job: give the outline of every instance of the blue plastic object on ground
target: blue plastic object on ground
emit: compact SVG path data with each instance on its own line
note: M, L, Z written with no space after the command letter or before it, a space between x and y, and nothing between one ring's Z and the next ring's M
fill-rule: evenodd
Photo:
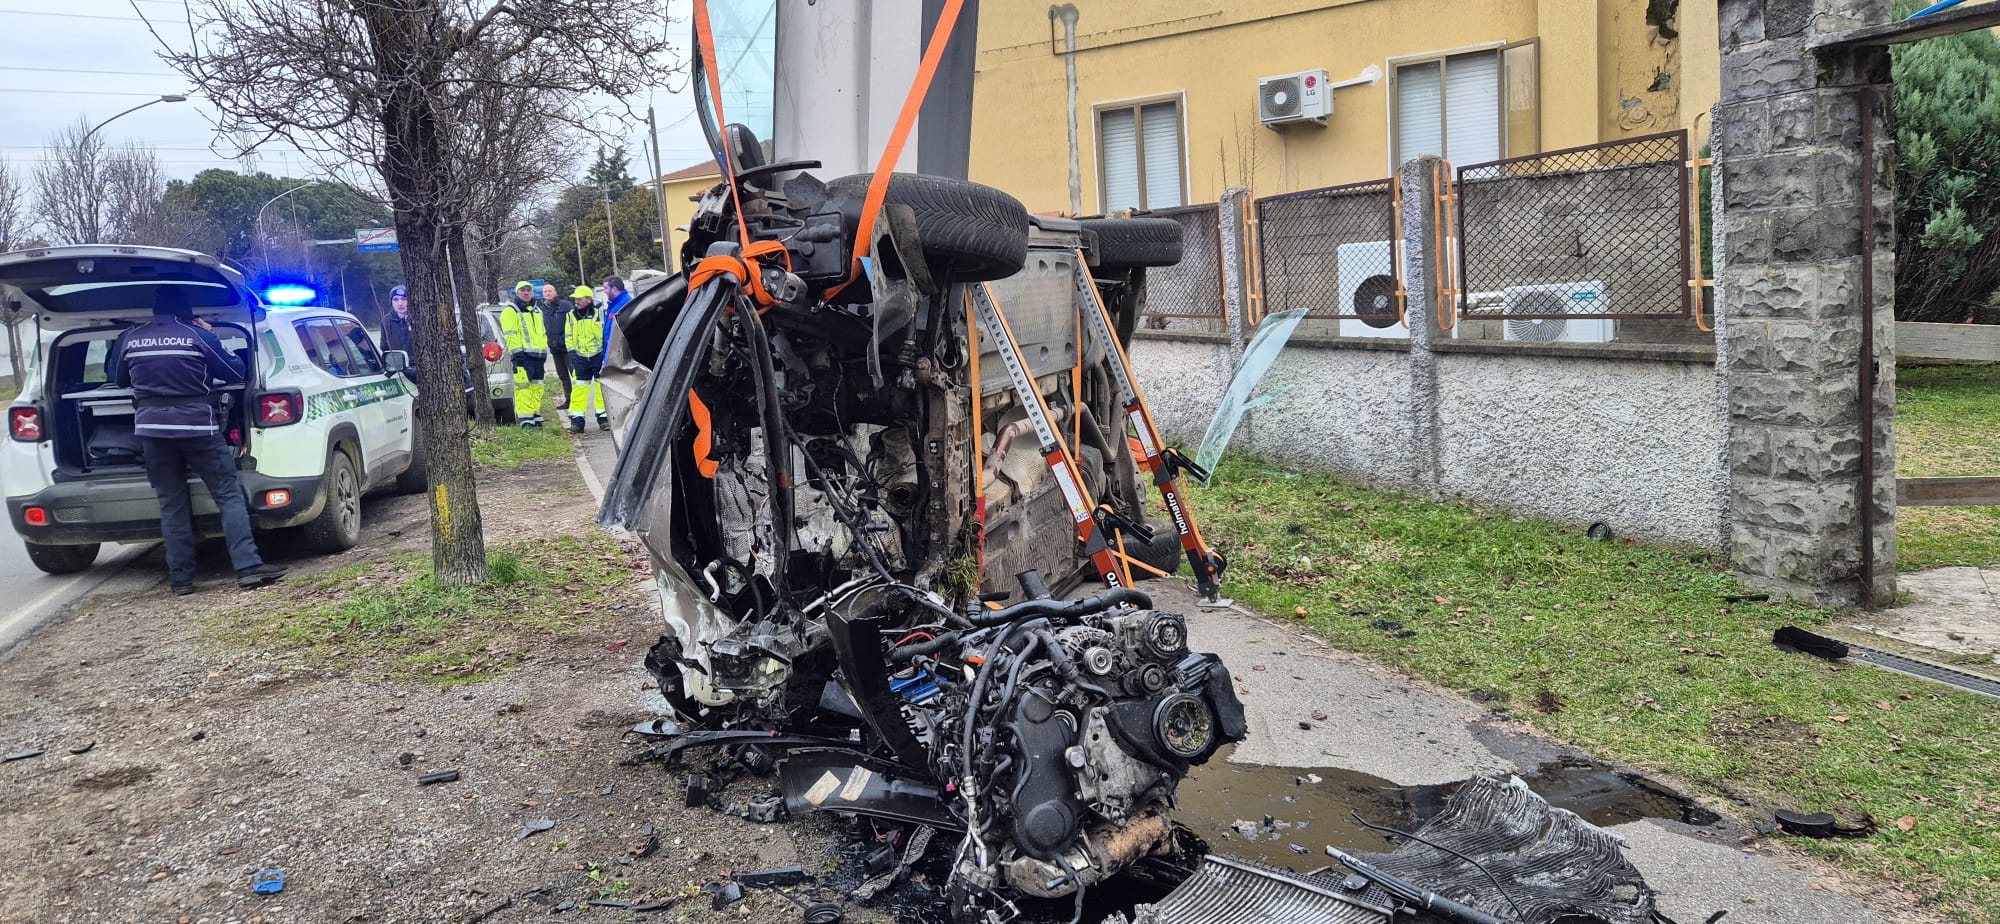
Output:
M254 892L261 894L276 894L283 890L285 879L285 872L280 869L273 868L259 871L253 876L252 883Z

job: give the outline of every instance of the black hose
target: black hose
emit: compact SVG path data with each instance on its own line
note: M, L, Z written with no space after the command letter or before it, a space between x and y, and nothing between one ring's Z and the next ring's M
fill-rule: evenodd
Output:
M902 664L918 657L934 654L958 643L960 636L959 632L946 632L926 641L908 643L890 650L888 660L893 664Z
M1080 671L1053 635L1044 630L1036 630L1035 636L1049 652L1050 659L1059 676L1067 683L1075 687L1095 694L1108 704L1114 698L1101 687L1085 679Z
M1030 600L997 610L987 610L968 615L968 620L978 627L991 627L1009 624L1031 617L1077 617L1103 611L1122 604L1127 604L1144 609L1150 609L1153 603L1148 595L1135 589L1121 587L1109 589L1089 597L1074 601L1042 600Z

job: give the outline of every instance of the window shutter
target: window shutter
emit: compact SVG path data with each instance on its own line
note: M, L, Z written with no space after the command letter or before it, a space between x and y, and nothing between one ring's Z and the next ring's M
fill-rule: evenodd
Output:
M1102 189L1101 194L1103 211L1107 214L1140 206L1137 121L1135 109L1106 110L1100 113L1100 134L1099 155L1101 162Z
M1181 150L1181 127L1177 103L1167 102L1147 105L1140 110L1143 136L1145 207L1152 210L1182 205L1183 174Z
M1445 72L1446 132L1445 148L1448 158L1458 165L1482 163L1499 159L1503 156L1501 142L1501 104L1499 80L1499 57L1496 51L1453 56L1447 60Z
M1443 95L1440 83L1440 62L1432 61L1400 67L1396 71L1396 159L1399 165L1424 154L1441 155L1445 154L1442 120Z

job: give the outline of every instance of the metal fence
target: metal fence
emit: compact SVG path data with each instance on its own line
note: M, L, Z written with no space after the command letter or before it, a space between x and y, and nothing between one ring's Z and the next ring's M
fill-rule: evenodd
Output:
M1265 314L1305 308L1308 318L1357 318L1374 328L1391 328L1400 321L1402 309L1396 296L1402 284L1393 181L1386 179L1269 196L1256 200L1256 240L1261 270L1262 305Z
M1676 131L1461 167L1457 171L1460 314L1466 318L1507 318L1510 327L1551 319L1680 318L1692 316L1687 134ZM1523 339L1542 339L1524 330Z
M1216 203L1151 211L1146 217L1170 219L1182 224L1183 257L1175 266L1150 269L1146 274L1146 300L1142 315L1142 326L1151 329L1166 329L1222 331L1227 329L1222 268L1223 258L1219 207Z

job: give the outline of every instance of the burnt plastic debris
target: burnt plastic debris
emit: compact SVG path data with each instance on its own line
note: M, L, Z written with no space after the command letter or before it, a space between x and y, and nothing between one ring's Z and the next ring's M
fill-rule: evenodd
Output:
M1842 823L1836 816L1826 813L1803 813L1780 809L1773 814L1779 829L1790 834L1818 839L1838 837L1865 837L1875 832L1876 826L1872 819L1864 815L1860 821L1852 824Z
M747 887L775 887L795 885L806 879L803 867L799 865L790 865L768 869L734 873L732 879Z
M1791 626L1783 626L1774 633L1773 644L1782 649L1804 653L1828 660L1839 660L1848 657L1850 649L1846 643Z
M460 771L456 769L444 769L426 773L419 777L417 781L420 786L425 786L457 781L460 777Z
M712 910L720 911L743 899L743 888L739 883L728 880L716 880L704 884L701 888L703 892L712 895Z
M707 803L711 789L711 779L708 774L698 771L689 773L685 780L685 806L690 807L699 807Z

